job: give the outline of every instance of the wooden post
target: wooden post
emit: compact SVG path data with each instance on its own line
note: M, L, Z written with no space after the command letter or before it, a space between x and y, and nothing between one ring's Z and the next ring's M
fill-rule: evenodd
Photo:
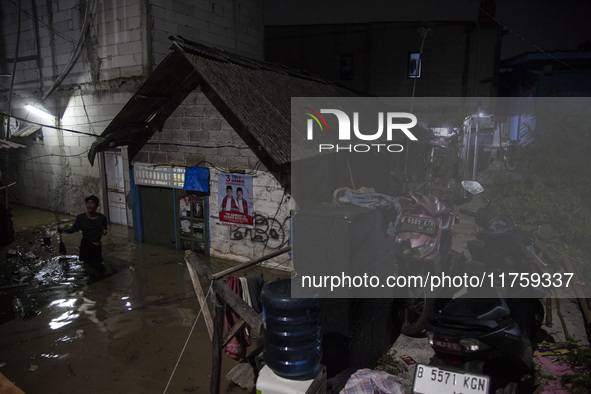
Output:
M199 280L199 273L203 274L202 276L206 277L210 275L209 268L200 262L198 256L190 251L186 251L185 255L185 259L195 292L198 299L207 329L211 340L213 340L213 323L204 293Z
M239 296L222 280L215 280L213 283L213 287L215 294L225 302L239 317L243 319L250 328L255 334L260 334L261 332L263 321L262 317L254 311L254 309L250 306Z
M210 385L210 394L216 394L220 393L220 384L222 360L222 348L242 326L248 325L253 333L260 334L262 330L263 318L227 285L221 278L224 276L290 251L291 247L289 246L262 257L212 275L210 269L199 259L198 255L191 251L185 251L185 258L191 279L201 307L212 341L212 371ZM224 338L225 308L226 303L233 309L240 318L240 320L226 338ZM211 281L214 302L213 319L210 315L205 296L199 282L199 278Z
M222 347L224 327L224 321L225 305L222 298L216 294L214 294L214 319L212 349L212 373L210 383L210 394L218 394L220 391L220 384L222 360Z

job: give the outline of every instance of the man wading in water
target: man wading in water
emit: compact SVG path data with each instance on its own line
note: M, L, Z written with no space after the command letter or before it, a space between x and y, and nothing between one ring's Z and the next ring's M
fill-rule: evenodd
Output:
M108 222L106 216L97 212L99 201L98 197L91 195L85 199L86 212L78 215L73 225L62 230L67 233L72 233L82 230L82 236L79 255L81 261L83 261L88 272L91 280L98 280L105 276L106 269L103 263L101 237L107 234L107 230Z

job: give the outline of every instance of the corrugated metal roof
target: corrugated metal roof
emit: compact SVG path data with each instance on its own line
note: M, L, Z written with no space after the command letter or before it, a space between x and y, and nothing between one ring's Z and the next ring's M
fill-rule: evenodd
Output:
M179 38L172 38L173 50L156 69L105 130L98 141L93 144L88 156L92 165L96 153L119 145L129 145L130 158L134 156L156 131L160 129L175 108L199 85L208 98L245 141L259 155L254 145L259 145L275 164L281 166L290 162L291 97L353 97L357 94L335 83L303 72L279 65L253 60Z
M21 148L25 148L26 146L6 140L0 140L0 149L4 149Z

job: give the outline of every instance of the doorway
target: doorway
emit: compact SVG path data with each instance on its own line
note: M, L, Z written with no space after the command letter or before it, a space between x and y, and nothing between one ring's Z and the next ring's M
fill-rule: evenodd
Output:
M107 198L109 218L109 223L123 225L127 226L127 215L125 193L125 187L123 171L123 161L121 149L111 151L107 151L104 153L105 163L105 168L107 188Z

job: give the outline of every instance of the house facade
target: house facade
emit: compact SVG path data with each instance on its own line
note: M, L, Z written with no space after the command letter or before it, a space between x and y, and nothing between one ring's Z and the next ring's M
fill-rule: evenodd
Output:
M13 115L4 122L3 137L27 147L13 152L2 152L2 171L7 182L17 182L9 191L9 202L70 214L82 211L84 196L95 194L101 198L101 208L112 223L130 226L150 226L150 220L142 222L136 216L143 211L165 211L164 217L174 225L164 243L183 248L178 232L179 200L163 207L161 200L145 198L147 204L157 204L138 209L133 189L133 164L152 166L172 164L184 169L200 164L210 168L211 191L204 212L217 217L217 173L249 174L252 178L252 197L257 215L283 223L290 210L290 199L284 196L284 188L256 156L203 93L198 83L189 89L181 84L177 88L186 92L185 100L172 108L154 141L141 152L135 151L131 156L126 145L115 146L98 153L92 166L89 160L89 152L105 130L171 50L171 36L190 37L199 43L253 59L263 59L263 31L262 0L235 1L129 0L50 1L42 3L24 0L6 2L1 5L0 106L2 113ZM205 216L207 236L205 253L237 259L249 259L284 242L289 235L282 233L270 242L262 242L243 229L240 239L235 227L217 224L216 219ZM145 196L187 194L182 188L142 185ZM50 115L46 117L27 110L25 104L40 109ZM164 139L177 145L153 145Z

